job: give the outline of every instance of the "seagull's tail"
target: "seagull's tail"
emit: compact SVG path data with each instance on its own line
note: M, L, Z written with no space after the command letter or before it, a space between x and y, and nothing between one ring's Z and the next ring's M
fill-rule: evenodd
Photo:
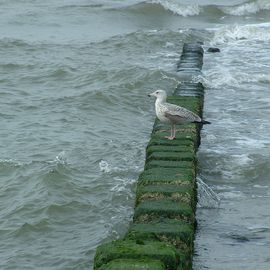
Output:
M194 121L194 123L203 124L211 124L211 122L207 121L202 119L201 121Z
M211 122L204 120L202 120L201 123L204 124L211 124Z

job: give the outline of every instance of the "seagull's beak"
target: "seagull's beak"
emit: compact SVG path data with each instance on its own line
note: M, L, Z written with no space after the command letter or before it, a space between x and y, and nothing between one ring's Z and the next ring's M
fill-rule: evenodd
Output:
M154 96L154 92L149 94L148 93L148 97Z

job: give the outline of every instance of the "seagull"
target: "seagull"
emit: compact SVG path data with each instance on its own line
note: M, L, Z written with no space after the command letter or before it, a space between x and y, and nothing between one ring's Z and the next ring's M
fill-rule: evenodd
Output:
M168 123L171 124L171 134L172 135L164 137L170 140L171 140L175 139L176 133L176 124L196 123L205 124L210 124L210 122L204 120L199 117L199 116L183 107L178 106L174 104L168 103L166 102L167 96L167 95L166 91L162 90L156 90L156 91L150 94L148 94L149 97L154 96L152 97L156 97L155 106L156 115L159 120L164 123Z

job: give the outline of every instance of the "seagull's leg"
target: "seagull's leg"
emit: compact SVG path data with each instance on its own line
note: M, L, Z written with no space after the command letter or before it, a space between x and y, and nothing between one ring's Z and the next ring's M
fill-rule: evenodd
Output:
M174 132L173 133L173 140L176 136L176 125L174 123L173 128Z
M171 135L170 136L166 136L164 137L170 140L173 140L175 137L175 126L173 123L171 126Z

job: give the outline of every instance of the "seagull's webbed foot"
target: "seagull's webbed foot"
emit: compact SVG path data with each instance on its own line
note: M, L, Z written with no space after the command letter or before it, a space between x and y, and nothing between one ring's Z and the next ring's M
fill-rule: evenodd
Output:
M169 139L167 140L171 140L175 139L175 136L165 136L165 138Z
M174 123L171 128L171 135L170 136L166 136L164 137L170 140L172 140L176 138L176 128Z

